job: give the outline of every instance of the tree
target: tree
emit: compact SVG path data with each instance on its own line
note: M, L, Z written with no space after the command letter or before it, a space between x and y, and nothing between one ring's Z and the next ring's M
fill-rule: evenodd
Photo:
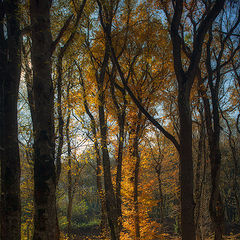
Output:
M228 58L223 61L224 57L224 50L228 41L232 34L239 24L240 20L240 16L239 14L236 21L233 25L228 31L224 37L222 33L223 31L223 19L219 20L219 32L220 46L218 51L211 47L214 38L212 26L208 31L209 37L206 46L206 58L205 62L208 82L211 96L211 104L207 96L207 92L203 79L199 76L200 85L200 89L204 104L205 112L206 127L208 136L208 141L210 153L211 171L211 179L212 187L209 210L211 218L213 223L213 227L215 232L215 239L222 239L223 230L224 214L223 202L220 189L220 172L221 162L220 137L220 133L221 129L220 124L220 113L219 115L220 102L219 97L222 80L224 76L223 69L226 68L226 62L230 62L230 61L235 55L236 51L233 51ZM213 69L212 65L215 65L215 69ZM214 59L212 55L216 57Z
M64 136L63 135L63 131L64 123L62 111L62 88L63 82L62 84L63 66L63 59L64 55L73 42L75 34L76 34L77 28L83 12L85 4L86 4L86 0L83 0L79 10L78 9L76 21L72 30L71 34L64 45L60 48L58 55L57 64L57 93L58 99L57 97L58 108L57 106L58 114L58 123L59 141L56 159L57 167L56 171L57 175L57 183L60 176L61 170L61 159ZM70 16L69 20L70 18L71 20L71 14Z
M55 151L54 122L54 98L53 85L51 75L51 62L52 40L50 25L50 13L51 1L45 0L41 1L31 0L30 5L30 10L32 29L32 55L33 77L33 87L34 113L33 119L35 120L35 124L33 125L34 139L34 210L34 232L33 239L36 240L59 239L59 234L56 209L56 177L54 161Z
M0 55L0 59L1 63L0 70L1 77L0 82L0 149L1 171L1 239L19 240L21 237L21 215L20 192L20 163L18 139L17 106L21 67L21 49L20 16L20 1L1 1L0 6L0 42L1 46Z
M171 22L170 34L173 47L173 52L174 68L178 84L178 105L180 124L179 142L156 121L141 104L134 95L130 88L128 86L118 61L111 39L111 33L102 20L103 16L100 19L110 46L112 61L116 66L122 81L126 89L133 100L146 117L173 143L179 152L180 158L180 174L181 196L181 227L183 239L195 239L194 211L193 188L193 169L192 146L192 122L190 106L190 94L196 73L197 68L201 57L202 47L207 31L223 7L224 1L220 0L215 2L213 6L206 5L205 14L195 30L189 64L186 71L183 67L182 49L184 39L179 36L179 32L181 24L181 20L183 12L183 1L179 1L173 2L174 13ZM106 16L111 16L111 11L109 14L105 13ZM101 9L100 5L100 14L102 14Z

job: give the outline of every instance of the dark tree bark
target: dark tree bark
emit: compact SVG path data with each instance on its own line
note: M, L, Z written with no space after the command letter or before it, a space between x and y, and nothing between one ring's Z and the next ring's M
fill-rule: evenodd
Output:
M211 58L210 47L212 39L212 33L210 29L209 34L209 40L207 46L207 57L206 66L208 73L208 80L210 88L212 103L212 115L206 114L206 120L210 123L207 126L208 139L210 152L211 172L211 178L212 186L209 209L215 233L215 240L221 240L223 233L224 211L222 199L220 191L220 185L219 187L220 179L221 153L220 148L220 127L219 110L218 112L219 106L219 98L220 72L219 68L217 72L217 77L215 87L213 81L213 75L211 67ZM209 114L210 109L205 112Z
M202 215L202 211L201 207L203 199L203 197L202 192L203 194L204 181L206 177L206 167L207 163L206 154L207 151L206 146L205 120L203 114L203 107L201 106L200 97L199 99L199 113L200 117L199 128L199 136L197 154L197 158L195 178L195 222L196 232L197 238L202 239L202 234L200 226L200 218Z
M7 0L9 1L1 1L0 6L0 42L1 46L0 53L0 149L1 171L1 234L1 240L19 240L21 237L21 214L20 191L20 163L18 139L17 105L21 68L21 50L19 13L19 1ZM4 22L6 22L6 29L4 29Z
M117 240L120 236L118 220L116 203L116 199L113 187L112 180L111 171L110 160L107 143L107 126L105 114L105 104L104 79L109 58L109 54L108 49L106 49L104 58L100 72L97 77L98 93L99 107L98 105L99 118L101 143L101 147L103 166L104 179L105 195L106 208L107 212L108 222L110 230L111 236L111 240Z
M130 156L135 160L135 164L133 174L134 181L133 179L134 190L133 194L134 212L134 230L135 240L139 240L141 236L140 235L140 225L139 206L139 194L138 190L139 180L140 162L141 160L139 152L139 140L140 136L141 120L141 112L139 111L138 115L135 121L136 121L132 129L132 132L129 137L129 141L132 146L130 146Z
M33 77L33 94L35 119L34 134L34 210L34 240L54 240L59 239L59 232L57 219L56 202L56 177L54 159L55 152L54 127L54 100L53 102L54 93L51 75L51 56L52 38L50 28L50 14L51 0L45 0L39 1L35 0L30 0L30 11L32 27L32 55Z
M110 90L112 99L115 107L118 123L119 128L118 137L118 145L117 164L116 185L116 202L118 214L118 218L122 218L122 206L121 191L122 171L123 151L124 147L125 131L125 126L126 110L127 102L126 97L126 93L125 89L124 89L119 86L118 87L120 92L121 92L123 99L123 104L121 105L117 99L117 97L115 93L115 75L116 69L117 68L113 67L112 72L110 76Z
M171 36L173 48L174 68L178 84L178 105L180 124L180 149L179 153L180 157L180 175L181 197L181 227L183 240L195 239L194 208L195 206L193 196L193 167L192 144L192 121L190 105L190 94L193 83L201 56L203 42L207 31L223 7L224 1L220 0L215 2L215 5L210 9L208 9L208 13L205 18L203 18L196 32L196 35L194 39L192 51L190 55L190 62L187 71L183 71L182 58L182 41L179 35L179 30L183 9L183 1L177 1L174 7L174 13L171 25Z
M214 52L213 54L212 46L214 38L213 33L212 26L209 30L209 35L207 43L206 52L206 59L205 63L207 72L207 78L210 91L211 103L207 97L207 89L205 88L203 79L201 77L200 71L199 69L198 78L201 86L200 90L204 103L206 124L208 137L208 141L210 153L211 173L211 185L212 185L209 209L215 235L215 240L221 240L223 235L224 213L224 207L219 184L220 182L221 153L220 148L220 133L221 129L220 125L219 106L220 102L219 99L220 85L221 87L222 69L234 56L238 47L234 49L226 61L223 64L224 50L228 41L233 32L238 26L240 22L240 13L239 11L237 20L235 23L226 34L224 37L222 34L222 22L220 22L219 36L220 42L219 41L220 47L218 53ZM215 59L212 59L214 55ZM215 66L215 69L212 67Z
M72 165L72 158L71 149L70 134L70 129L69 129L71 113L70 111L69 92L70 91L69 87L70 87L68 83L67 96L68 108L66 126L66 135L67 147L68 165L67 180L68 178L67 189L68 200L67 211L67 230L68 238L71 239L71 226L72 210L74 193L72 187L72 169L71 171Z

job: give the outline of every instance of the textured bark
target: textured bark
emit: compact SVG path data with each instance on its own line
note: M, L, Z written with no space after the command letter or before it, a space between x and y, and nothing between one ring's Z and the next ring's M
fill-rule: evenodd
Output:
M202 192L203 194L204 180L206 176L206 150L207 152L206 145L206 137L204 120L203 111L202 107L200 107L199 111L201 122L200 121L199 132L200 136L199 137L198 145L197 158L197 162L195 178L195 220L196 232L197 238L202 239L202 234L200 224L200 217L203 215L201 207L203 199ZM199 104L200 106L200 101Z
M211 109L209 99L208 99L206 90L203 86L202 80L199 76L199 80L202 87L200 89L202 97L204 104L205 115L206 125L208 137L208 142L210 153L209 158L210 156L211 170L211 181L212 187L210 201L209 210L215 233L215 239L217 240L222 239L223 229L223 222L224 218L223 205L220 193L219 183L220 177L220 173L221 155L219 143L220 129L218 110L215 108L218 108L218 102L213 96L213 114L211 113Z
M104 178L105 196L106 208L107 212L108 222L110 228L111 236L111 240L115 240L119 239L118 224L118 220L116 210L116 201L114 192L113 187L111 174L110 159L107 144L107 125L105 119L104 101L104 97L102 92L102 88L101 88L99 96L99 119L100 127L101 141L101 145L103 164Z
M133 148L133 156L136 161L135 163L134 176L134 210L135 214L134 219L135 237L136 240L139 240L140 238L140 228L139 209L139 197L138 190L139 178L140 162L140 158L138 146L139 138L140 124L138 121L138 123L135 136L134 139Z
M207 48L206 67L208 75L208 81L210 89L211 97L211 107L210 108L210 103L206 96L207 96L205 91L204 101L205 105L205 116L207 124L208 142L210 151L211 175L211 185L212 185L209 209L210 215L215 233L215 240L221 240L223 233L224 211L222 199L219 186L220 178L221 155L220 146L220 131L219 106L219 100L220 74L220 63L218 60L222 58L223 48L221 49L218 57L217 64L217 71L215 85L213 77L214 78L212 69L211 64L211 45L213 37L212 35L212 31L210 28L209 33L209 38L207 44ZM212 113L211 112L211 108L212 106Z
M118 214L118 216L119 220L122 216L122 205L121 192L122 172L123 151L124 146L125 130L126 107L127 103L126 98L126 93L125 89L120 88L121 93L123 97L123 102L122 107L120 104L117 99L115 92L115 85L114 87L115 81L114 83L115 73L116 70L114 66L113 68L110 77L111 84L110 85L111 96L115 107L115 109L117 116L119 129L118 138L118 146L117 163L116 184L116 203ZM122 228L121 225L120 228Z
M192 123L190 107L189 96L190 92L185 90L187 86L181 85L179 87L178 101L178 105L180 122L180 153L179 151L180 159L180 176L181 198L181 224L182 238L188 240L189 239L195 240L195 235L194 212L193 186L193 169L192 146Z
M104 81L109 58L109 50L107 44L105 46L105 54L100 72L99 74L96 74L98 89L98 98L99 104L98 109L99 117L101 145L102 159L104 178L105 198L107 215L109 227L111 235L111 240L115 240L119 239L120 235L120 231L118 221L118 217L116 205L116 200L115 193L113 188L111 172L110 160L107 143L107 125L105 115L105 102Z
M51 76L51 50L52 38L50 28L50 13L51 1L47 0L38 1L36 0L30 0L30 11L32 27L32 55L33 77L33 97L35 110L33 119L35 119L34 134L34 216L34 231L33 240L54 240L59 239L59 234L56 207L56 178L54 160L55 149L54 130L54 113L53 115L54 104L53 100L54 94Z
M141 239L140 230L140 226L139 205L139 192L138 190L139 180L140 162L141 160L139 152L139 143L141 127L142 127L141 122L141 116L142 114L139 110L138 114L133 114L129 120L129 157L134 164L133 165L131 171L131 181L133 188L132 196L133 210L134 210L133 221L134 227L133 225L134 233L134 239L137 240ZM137 109L133 108L132 111L136 110Z
M56 158L56 182L58 183L60 177L61 171L61 162L62 150L64 141L64 137L63 133L64 123L62 109L62 93L63 95L62 86L62 64L64 52L62 47L58 56L57 63L57 73L58 77L57 78L57 103L58 123L58 142Z
M114 240L119 239L119 234L117 230L118 228L118 224L116 210L116 203L115 196L112 183L111 173L110 160L107 145L107 131L106 133L107 126L105 120L105 116L104 109L103 105L99 105L99 118L101 134L101 146L103 161L104 180L105 194L106 209L107 211L108 223L110 228L111 236L111 240Z
M68 101L68 113L66 125L66 131L67 149L68 163L68 167L69 169L67 175L68 183L67 193L68 197L67 214L67 230L68 238L71 239L71 221L72 213L73 199L74 193L72 187L72 173L71 169L72 165L71 152L71 146L69 132L70 119L69 98L69 85L68 87L67 99Z
M18 94L20 78L21 64L21 51L20 34L19 11L19 1L1 1L0 6L0 42L1 46L0 57L0 135L0 149L1 171L1 238L3 240L19 240L21 237L21 215L20 192L20 163L18 139L17 106ZM6 20L7 31L3 28L4 22Z

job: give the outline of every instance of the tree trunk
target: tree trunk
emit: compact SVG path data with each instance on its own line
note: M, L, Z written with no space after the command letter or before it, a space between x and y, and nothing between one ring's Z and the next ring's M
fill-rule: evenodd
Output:
M58 143L56 157L56 182L58 183L60 178L61 172L61 164L62 150L64 142L64 136L63 132L64 124L62 109L62 99L63 95L62 82L62 70L63 54L61 54L62 51L60 50L57 61L57 103L58 123Z
M131 181L133 188L132 196L133 208L134 212L133 214L134 232L133 237L134 235L134 240L139 240L141 236L140 235L140 226L139 205L139 195L138 188L139 182L140 158L138 145L139 145L140 132L141 128L141 114L142 114L139 110L138 115L135 111L138 109L134 108L130 110L134 113L130 118L129 121L130 122L129 129L130 127L129 134L129 158L135 163L132 165L131 174Z
M209 208L210 214L212 220L215 233L215 240L221 240L222 238L223 231L224 213L224 209L220 191L220 185L219 187L220 177L221 156L220 145L219 147L220 128L218 108L218 97L216 96L212 98L213 110L213 116L214 128L213 135L209 136L210 152L211 171L212 191L211 190L210 204Z
M105 195L106 208L108 221L109 226L111 235L111 240L118 240L120 236L120 231L118 221L117 211L116 204L116 199L113 187L111 171L110 160L107 143L107 125L105 117L105 102L104 81L106 69L108 62L109 58L109 54L107 45L106 44L105 54L100 73L97 77L98 93L99 107L98 105L99 118L100 130L101 142L101 146L103 166L104 179Z
M162 188L161 173L161 163L158 163L160 164L155 167L155 171L157 175L158 182L159 198L160 216L160 223L162 223L164 218L164 198Z
M195 178L195 204L196 202L195 209L195 220L196 234L198 239L201 239L202 233L201 234L200 219L201 214L202 216L201 209L202 201L203 183L205 178L206 172L206 161L205 157L206 149L206 143L205 137L206 139L205 127L204 120L203 111L202 107L199 108L200 120L199 135L197 157L196 171ZM201 104L199 101L199 105Z
M69 100L69 85L68 88L67 93L68 109L68 113L66 125L66 133L67 147L68 165L68 174L67 172L68 180L68 186L67 193L68 197L67 214L67 230L68 238L71 239L71 222L72 212L73 198L72 179L72 173L71 169L72 167L71 150L71 146L69 134L70 117Z
M19 1L1 1L0 6L0 41L1 45L0 58L0 109L0 149L1 171L1 240L21 240L21 214L20 191L20 161L18 139L17 105L19 85L20 80L21 62L20 26L19 19ZM6 20L7 31L3 28Z
M202 78L199 73L199 80L202 87L200 89L202 97L204 104L206 125L208 137L208 141L210 153L211 173L211 195L210 199L209 208L210 215L215 233L215 240L221 240L223 232L224 210L221 196L219 183L220 179L221 153L219 144L220 140L220 134L219 107L219 100L218 93L219 95L220 77L220 63L223 51L222 47L217 57L216 76L216 80L214 85L214 76L213 71L211 65L211 45L213 38L212 31L212 27L209 30L209 36L207 44L207 53L205 62L207 71L208 83L210 88L211 96L211 107L210 102L207 96L207 89L204 87Z
M33 130L34 132L34 210L34 240L54 240L59 239L59 234L57 218L56 203L56 177L54 161L55 150L54 129L54 104L53 100L54 94L51 76L51 50L52 38L50 28L50 13L51 1L47 0L38 1L36 0L30 0L30 9L32 28L32 55L33 77L33 95L34 99L35 115L33 118L36 124Z
M104 178L105 196L106 208L107 212L108 222L110 228L111 236L111 240L115 240L119 239L118 222L118 220L116 210L116 201L112 183L111 171L109 154L107 144L107 126L105 120L104 106L103 104L102 93L100 93L99 119L100 124L101 138L101 144L102 154L103 164Z
M112 71L110 77L110 89L111 95L115 108L116 114L117 116L119 129L118 134L118 146L117 163L116 184L116 203L118 214L118 219L122 218L122 200L121 196L122 170L123 152L124 148L125 128L126 112L126 107L127 103L126 98L126 93L125 89L120 89L123 99L123 103L121 107L121 105L117 99L115 91L115 87L114 85L116 68L113 65ZM120 229L122 229L122 226L120 226ZM122 222L119 223L122 225Z
M140 238L140 224L139 213L139 209L138 190L139 178L140 162L140 158L138 146L138 141L139 135L138 137L139 128L139 124L137 129L135 138L134 139L134 157L136 161L135 163L134 176L134 210L135 214L134 218L135 236L135 240L139 240Z
M180 121L180 153L179 151L180 159L180 176L181 198L181 222L182 238L185 240L194 240L195 238L194 210L193 187L193 169L192 146L192 123L189 98L190 90L188 89L186 90L187 86L182 83L179 83L178 98L178 106Z
M201 93L204 104L205 116L208 138L208 143L210 151L211 175L211 184L212 186L209 209L210 215L215 233L215 240L222 240L223 226L223 220L224 216L223 209L223 205L220 193L219 183L220 177L220 173L221 155L219 143L220 130L218 110L218 100L213 97L213 117L211 112L210 103L207 97L206 89L201 88ZM200 82L202 80L199 78ZM213 122L214 124L214 129L213 126Z

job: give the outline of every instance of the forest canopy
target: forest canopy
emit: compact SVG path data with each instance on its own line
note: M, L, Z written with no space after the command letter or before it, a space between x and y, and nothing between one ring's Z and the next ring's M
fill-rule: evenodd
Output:
M1 168L0 240L42 240L79 239L142 240L175 239L191 240L202 239L240 239L240 36L240 2L227 0L151 0L145 1L135 0L1 0L0 5L0 152Z

